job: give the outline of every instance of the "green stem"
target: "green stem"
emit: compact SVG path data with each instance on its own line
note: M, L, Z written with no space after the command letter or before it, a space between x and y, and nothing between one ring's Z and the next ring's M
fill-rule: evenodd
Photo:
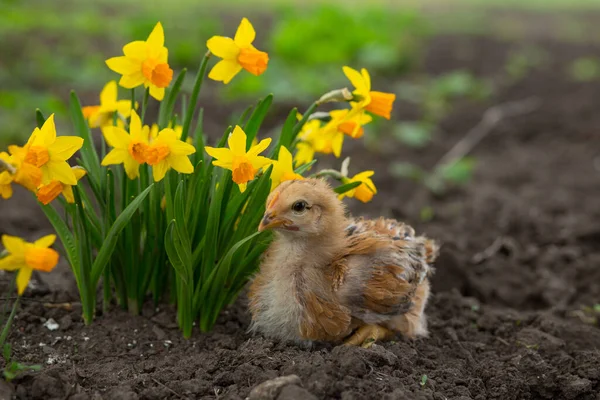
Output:
M10 295L14 290L16 286L16 277L13 279L11 279L9 289L7 292L7 295L3 309L2 314L0 321L0 324L3 319L8 309L9 299L10 299ZM1 259L4 255L9 254L5 251L2 251L1 253L0 251L0 257ZM1 346L0 349L1 351Z
M13 321L19 303L20 297L19 295L15 301L10 315L6 322L1 334L0 335L0 349L1 351L4 347L5 342L8 336L9 331Z
M135 102L136 104L135 97L135 88L132 88L131 91L131 109L132 111L135 110Z
M316 102L312 103L305 113L303 115L301 119L294 127L292 131L293 133L292 138L295 139L298 134L301 130L304 125L308 120L309 118L314 112L319 105L320 104L318 101L314 101Z
M144 120L147 108L149 97L149 88L150 87L146 88L143 98L142 107L141 119L142 125L144 124Z
M189 131L192 120L195 113L197 103L204 76L206 72L208 61L211 55L209 50L205 55L202 61L196 77L195 82L190 100L189 106L186 113L183 126L181 140L185 142L189 134Z

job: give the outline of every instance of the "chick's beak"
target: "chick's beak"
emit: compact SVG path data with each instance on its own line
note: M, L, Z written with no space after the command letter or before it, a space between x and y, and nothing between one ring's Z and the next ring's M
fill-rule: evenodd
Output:
M268 211L264 215L257 230L261 232L268 229L272 229L288 225L292 222L285 218L277 217L277 214L274 212L266 210Z

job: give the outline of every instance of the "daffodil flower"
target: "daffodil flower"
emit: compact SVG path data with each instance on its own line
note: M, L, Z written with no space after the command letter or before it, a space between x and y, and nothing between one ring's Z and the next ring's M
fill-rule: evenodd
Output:
M371 178L374 174L374 171L365 171L358 174L351 178L343 178L342 181L345 184L356 182L362 182L362 184L355 188L345 193L339 195L339 198L342 199L347 196L348 197L352 197L357 199L364 203L370 202L377 190Z
M292 155L286 147L281 146L279 150L278 160L273 161L273 167L270 178L272 183L271 187L271 191L275 189L278 185L285 181L290 180L300 180L305 179L299 174L294 171Z
M144 125L144 129L148 129L148 139L151 144L158 136L159 132L159 128L157 124L154 124L150 127ZM182 134L183 130L183 126L175 124L174 126L171 121L167 127L173 129L176 135L177 139L181 139ZM186 143L193 145L193 137L187 136Z
M139 175L139 166L146 162L146 151L148 147L148 134L144 134L141 121L136 112L132 110L129 128L130 130L129 134L120 127L110 126L103 128L103 134L106 141L113 149L106 155L101 164L104 166L118 164L123 164L127 175L131 179L136 179Z
M255 177L259 169L272 163L271 159L258 155L270 145L271 139L269 138L261 140L256 146L253 146L246 152L247 136L240 126L236 126L232 133L228 139L229 148L221 148L205 147L206 152L212 157L216 159L212 164L232 171L232 179L238 185L241 192L246 191L247 183Z
M45 272L50 272L57 265L59 258L59 254L54 250L49 248L55 241L56 235L48 235L38 240L33 243L29 243L20 238L6 235L2 235L2 242L8 255L0 259L0 270L14 271L18 271L16 282L19 295L22 295L31 277L33 270L37 270Z
M323 126L320 120L315 119L307 122L299 134L298 137L300 141L296 146L296 150L295 161L298 166L309 163L314 159L314 153L333 154L337 157L341 156L342 145L343 147L344 134L338 129L340 121L330 121Z
M11 185L14 180L14 175L9 171L0 169L0 197L6 200L12 197L13 190ZM0 160L8 165L12 165L11 164L10 156L5 152L0 152Z
M362 137L364 133L364 129L363 126L372 121L372 117L364 113L352 113L351 110L344 109L342 110L334 110L330 112L332 119L330 124L336 127L338 131L343 133L353 138L357 139Z
M193 173L194 168L188 156L196 152L195 147L178 139L176 132L173 129L167 128L160 131L156 139L146 148L146 162L152 166L153 178L157 182L162 180L166 174L168 170L172 168L179 172L188 174Z
M160 21L156 25L146 41L134 41L124 46L123 49L124 56L114 57L105 61L110 69L122 75L118 85L128 89L131 89L141 85L148 88L151 96L160 101L164 98L165 88L168 87L173 77L173 70L169 67L168 60L168 50L164 45L164 32Z
M68 203L74 203L75 201L72 186L57 181L53 181L45 185L40 186L37 191L36 195L38 199L42 204L47 205L55 199L62 193ZM77 166L71 167L78 181L88 173L84 168Z
M100 94L100 105L94 106L87 106L82 108L83 115L88 121L90 127L93 128L108 126L113 124L113 117L116 112L118 116L117 121L117 126L123 126L122 118L128 118L131 113L131 100L118 100L118 90L116 81L109 81L104 87Z
M42 183L46 183L56 180L66 184L77 185L77 180L67 161L72 155L82 147L84 138L68 136L57 137L54 121L54 113L48 117L41 129L36 127L24 148L26 152L23 161L36 167L41 169L42 175Z
M392 107L396 97L395 94L376 91L371 91L371 83L370 76L367 70L363 68L360 72L344 65L343 71L346 76L355 87L353 94L361 99L357 102L354 102L353 108L358 111L363 109L376 115L381 116L389 120L391 116Z
M218 57L223 58L211 70L208 77L216 81L221 81L226 85L243 69L257 76L261 75L267 68L269 58L267 53L257 50L252 44L256 36L255 31L251 23L245 18L243 18L233 39L221 36L214 36L207 41L207 46L212 53Z
M35 193L42 180L42 173L41 169L24 161L28 151L24 147L20 147L15 145L8 146L8 147L10 155L8 162L17 170L13 178L15 183L16 183Z

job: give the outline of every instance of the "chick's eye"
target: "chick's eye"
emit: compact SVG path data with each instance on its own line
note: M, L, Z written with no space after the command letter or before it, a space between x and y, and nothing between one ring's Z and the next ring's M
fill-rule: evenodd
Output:
M292 210L295 212L299 213L303 212L307 209L309 208L306 202L304 201L296 201L292 206Z

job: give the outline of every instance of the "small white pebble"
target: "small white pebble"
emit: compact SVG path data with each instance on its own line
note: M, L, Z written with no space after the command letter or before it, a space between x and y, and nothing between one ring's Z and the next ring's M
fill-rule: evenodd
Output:
M38 346L41 347L46 346L46 344L41 342L40 342Z
M172 345L172 341L168 340L165 340L164 342L164 346L166 347L170 347L168 346Z
M72 337L71 336L67 336L66 339L67 341L71 341L72 339Z
M44 325L48 330L53 331L57 330L60 326L59 325L54 319L50 318L44 324Z
M83 337L84 341L86 341L86 342L90 340L90 338L88 337Z

